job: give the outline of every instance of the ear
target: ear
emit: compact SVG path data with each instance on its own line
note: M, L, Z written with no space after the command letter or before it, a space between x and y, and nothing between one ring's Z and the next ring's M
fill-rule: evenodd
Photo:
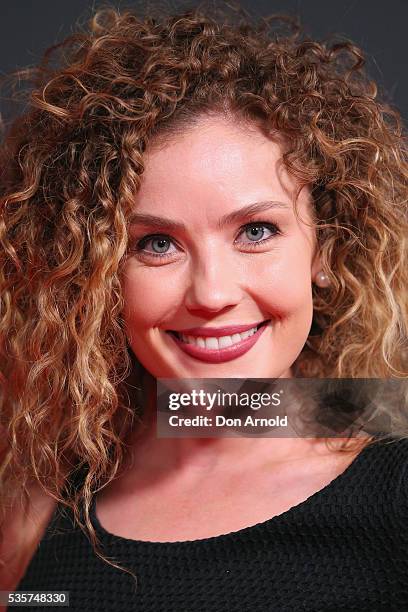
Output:
M316 245L316 250L312 260L311 273L311 277L313 281L315 277L318 272L322 269L321 262L320 253Z
M317 245L316 244L316 249L312 259L311 276L313 283L315 279L316 278L316 274L322 270L322 264L320 251Z

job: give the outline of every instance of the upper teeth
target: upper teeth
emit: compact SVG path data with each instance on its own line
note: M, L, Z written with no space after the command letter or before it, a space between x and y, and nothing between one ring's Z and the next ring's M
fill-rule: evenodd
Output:
M257 325L247 331L219 337L199 337L181 334L180 333L181 340L187 343L196 345L203 348L214 349L219 349L231 346L242 341L243 340L252 335L257 331Z

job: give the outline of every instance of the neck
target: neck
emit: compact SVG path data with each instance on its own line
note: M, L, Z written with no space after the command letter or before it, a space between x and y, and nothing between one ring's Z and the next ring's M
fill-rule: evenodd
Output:
M316 453L330 453L323 440L297 437L273 438L220 437L216 438L157 438L156 379L145 370L142 377L143 399L143 414L142 421L130 434L129 460L136 471L153 474L172 474L185 475L194 474L209 475L219 472L224 472L245 462L245 468L250 469L265 463L272 464L298 460Z

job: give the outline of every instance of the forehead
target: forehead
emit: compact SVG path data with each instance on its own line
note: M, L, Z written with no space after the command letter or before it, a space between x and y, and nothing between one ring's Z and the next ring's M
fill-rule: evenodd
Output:
M228 212L252 202L271 200L293 203L299 185L293 176L289 175L282 163L282 144L264 135L258 127L222 117L201 119L197 124L166 141L155 143L145 153L145 169L134 210L153 213L173 210L179 214L191 214L192 209L198 214L216 215L221 211ZM309 198L308 189L303 189L298 202L299 210L307 205Z

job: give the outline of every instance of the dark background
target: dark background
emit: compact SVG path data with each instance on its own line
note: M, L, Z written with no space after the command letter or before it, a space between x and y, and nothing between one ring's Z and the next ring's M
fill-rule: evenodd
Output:
M277 12L282 12L299 15L308 33L319 39L334 33L356 42L366 54L369 75L379 84L382 96L401 112L406 124L408 117L408 81L406 77L408 52L408 0L242 0L241 5L255 15L266 15ZM48 46L60 41L74 30L76 23L85 24L93 9L108 4L99 0L13 0L9 2L3 0L0 4L0 75L25 66L35 64ZM195 5L199 2L180 2L174 1L160 2L160 6L178 9ZM111 0L111 5L125 8L145 4L141 2ZM1 103L1 112L8 114L7 104ZM152 4L159 4L154 0L150 0Z

